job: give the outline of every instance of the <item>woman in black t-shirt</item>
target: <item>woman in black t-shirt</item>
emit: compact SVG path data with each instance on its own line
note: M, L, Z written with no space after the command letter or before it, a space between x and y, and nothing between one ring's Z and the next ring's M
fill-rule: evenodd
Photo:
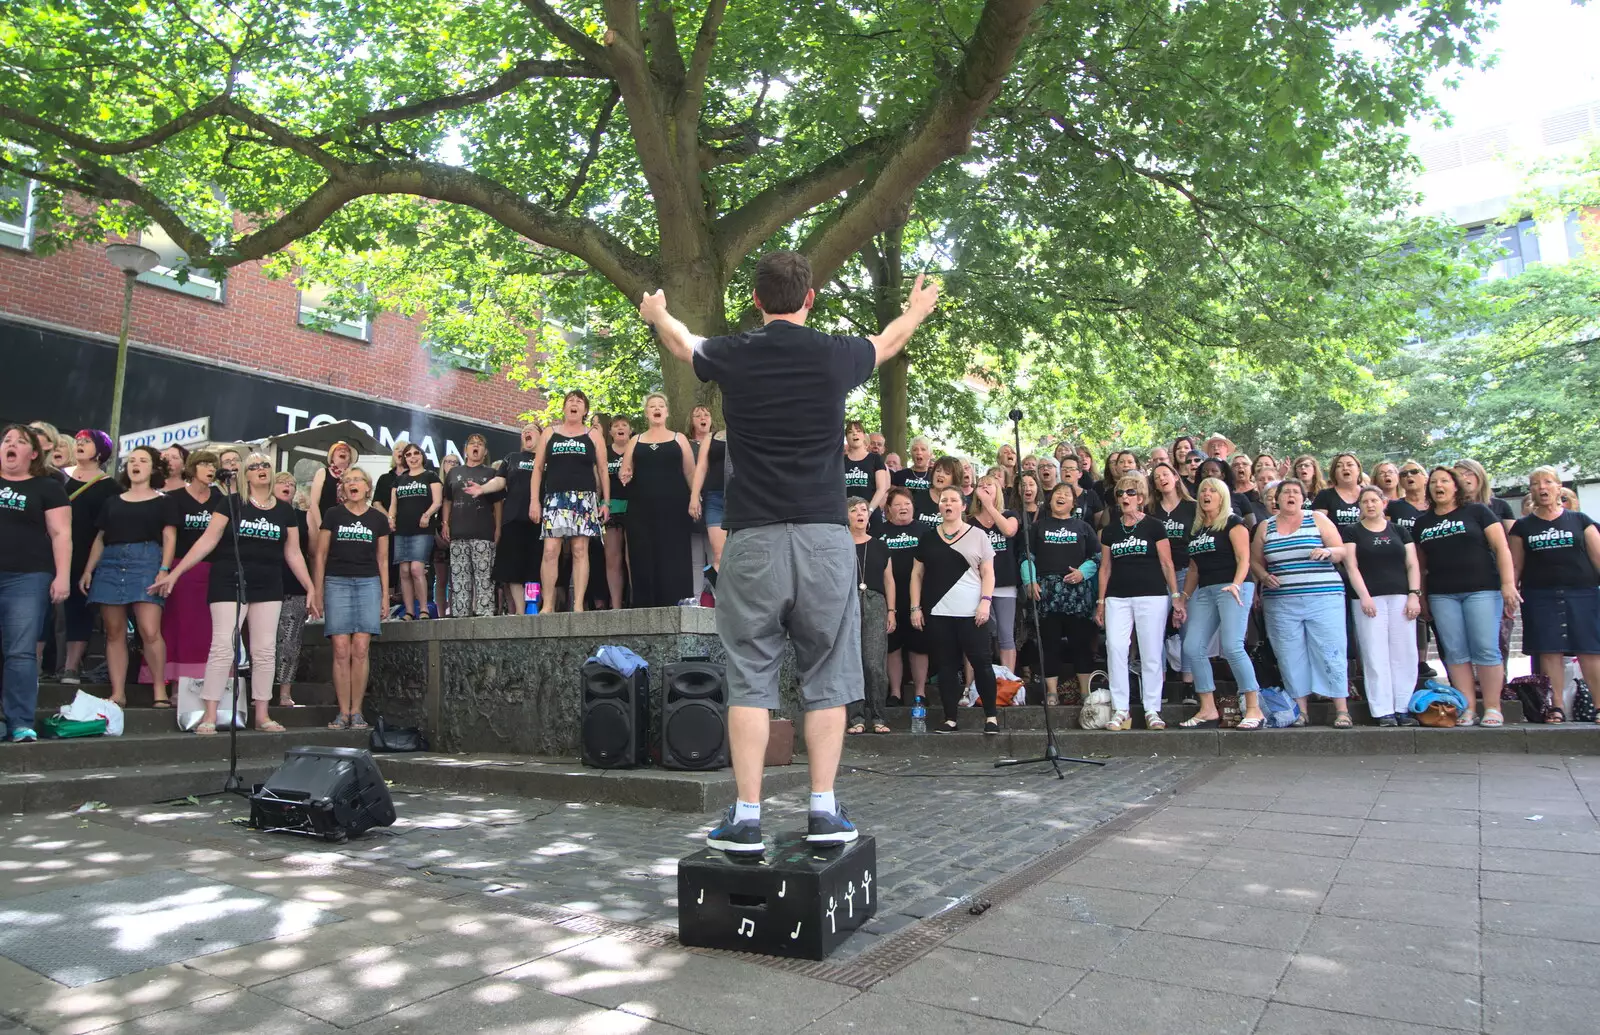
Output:
M914 626L910 619L910 580L920 539L920 529L915 520L915 505L912 491L896 485L887 494L885 508L886 522L879 537L887 549L894 588L896 619L887 641L889 683L888 704L897 706L903 703L902 687L905 670L909 668L913 683L912 692L915 697L925 697L929 663L929 656L922 630ZM902 649L908 656L902 660Z
M964 686L962 660L970 664L986 718L985 734L998 736L997 691L988 632L994 584L993 549L987 534L963 521L963 499L959 488L953 484L942 487L937 498L940 522L922 532L911 577L911 622L925 632L936 659L944 721L935 732L952 733L958 729L957 710Z
M1461 484L1465 500L1482 504L1491 510L1508 532L1516 517L1507 501L1493 495L1491 481L1483 465L1474 459L1460 459L1452 466Z
M13 743L37 740L33 723L37 705L39 670L36 644L48 607L68 597L71 553L71 515L66 494L59 482L48 476L34 436L24 425L11 424L0 435L0 640L4 653L4 713L8 734Z
M1504 656L1498 639L1501 614L1514 611L1521 600L1503 525L1488 508L1469 499L1455 470L1440 466L1430 471L1428 485L1433 509L1418 518L1414 527L1423 591L1423 616L1432 620L1451 684L1465 696L1469 708L1456 720L1459 727L1477 724L1477 688L1482 687L1484 702L1482 725L1493 728L1504 725L1499 703L1504 683Z
M1120 513L1109 521L1103 534L1096 619L1106 630L1109 677L1113 702L1108 731L1131 729L1129 656L1132 639L1137 633L1140 651L1142 704L1147 729L1158 730L1166 728L1161 713L1163 682L1163 642L1170 614L1183 621L1184 610L1164 526L1145 512L1149 494L1142 474L1124 474L1115 485L1113 502Z
M81 577L92 545L98 532L98 518L105 501L118 494L119 488L114 478L103 468L113 456L112 442L105 432L93 428L78 431L74 439L74 466L66 469L64 485L72 511L72 584L69 596L63 606L66 646L66 656L61 677L62 683L75 684L81 682L80 672L93 630L94 611L81 587Z
M1195 519L1195 503L1188 488L1170 464L1160 463L1152 466L1149 483L1152 492L1147 514L1162 524L1166 534L1173 568L1176 574L1178 592L1184 592L1189 565L1186 544ZM1192 690L1196 675L1180 656L1184 625L1181 621L1168 637L1168 658L1173 668L1179 668L1187 699ZM1213 460L1207 463L1221 463Z
M1427 472L1417 461L1407 459L1399 465L1398 473L1399 495L1385 506L1387 516L1414 538L1414 530L1417 519L1432 507L1427 498Z
M1556 686L1565 685L1564 657L1576 655L1585 682L1592 688L1600 688L1600 573L1600 529L1586 514L1564 508L1561 476L1554 467L1542 466L1533 471L1528 482L1534 509L1515 523L1510 534L1510 549L1523 597L1523 651L1536 658L1540 670Z
M277 632L275 665L279 707L293 707L292 688L302 648L307 615L307 597L286 563L282 575L284 591ZM309 530L309 514L297 500L298 487L294 474L280 471L273 479L273 494L293 509L298 535L305 551L312 549L316 540Z
M434 538L430 526L433 517L442 508L443 486L437 475L425 467L425 458L419 447L407 444L400 458L403 466L397 471L389 496L388 514L393 532L395 560L398 564L403 609L401 619L432 617L428 610L427 564L433 552Z
M1077 481L1060 483L1049 495L1049 513L1030 523L1030 550L1035 562L1036 580L1028 588L1030 598L1038 602L1047 703L1057 703L1059 682L1065 664L1071 667L1078 684L1080 701L1089 694L1097 632L1094 622L1096 574L1102 545L1092 525L1073 516L1080 487Z
M333 655L333 681L340 712L329 729L368 729L362 711L369 670L369 649L372 636L380 635L388 598L388 522L383 513L369 503L372 487L365 471L354 467L344 474L342 504L329 509L323 517L314 551L313 568L317 595L324 603L324 635L331 640Z
M1001 476L986 476L978 481L969 505L968 521L989 536L994 553L994 585L992 611L1000 664L1014 673L1017 659L1016 625L1018 576L1017 559L1012 550L1012 540L1019 530L1019 521L1011 510L1002 510L1000 505L1004 490Z
M1417 679L1417 642L1414 624L1420 612L1420 576L1415 547L1406 531L1385 515L1387 500L1379 486L1369 485L1359 490L1360 521L1340 528L1341 539L1356 546L1354 566L1348 563L1350 608L1363 669L1366 699L1370 712L1380 726L1419 725L1408 708Z
M888 681L887 636L895 629L894 581L887 546L868 532L872 511L865 499L854 497L848 501L848 520L855 551L857 594L861 610L860 627L864 682L864 699L849 706L847 734L863 734L869 721L875 734L887 734L892 731L885 721L885 706Z
M706 587L714 594L727 534L723 527L725 512L725 472L727 441L726 429L711 433L697 453L690 499L699 499L709 547L709 555L702 571ZM881 465L881 458L874 452L871 457ZM887 483L888 471L882 468L883 479Z
M107 500L97 519L97 535L93 542L79 583L90 604L100 606L106 637L106 658L113 703L125 708L129 656L126 632L130 609L139 634L152 681L155 707L169 707L165 675L165 647L161 632L162 599L148 592L162 570L165 513L164 497L153 485L167 481L166 463L152 446L137 446L127 456L117 483L126 491Z
M1312 510L1324 512L1337 528L1354 524L1362 518L1358 499L1363 479L1363 474L1359 460L1351 453L1340 453L1334 457L1329 467L1331 484L1313 495Z
M285 565L307 591L309 615L321 616L320 601L304 562L294 510L272 494L272 460L261 453L251 453L244 463L246 489L235 498L214 498L207 530L171 571L159 577L151 588L152 595L166 596L189 569L209 557L211 561L208 595L212 634L202 694L206 711L193 732L202 735L215 735L218 706L224 695L235 659L234 641L240 629L248 623L251 659L251 692L257 730L280 733L285 728L270 717L278 620L284 595L283 572Z
M1245 648L1246 627L1254 596L1254 585L1248 579L1250 553L1249 532L1229 506L1230 489L1218 479L1202 480L1185 548L1189 571L1183 584L1186 618L1183 642L1184 669L1194 673L1199 708L1195 716L1179 724L1185 728L1217 728L1221 717L1215 702L1215 678L1209 658L1210 643L1214 635L1232 673L1241 698L1242 716L1237 729L1249 731L1261 728L1264 718L1259 707L1259 688L1253 664Z

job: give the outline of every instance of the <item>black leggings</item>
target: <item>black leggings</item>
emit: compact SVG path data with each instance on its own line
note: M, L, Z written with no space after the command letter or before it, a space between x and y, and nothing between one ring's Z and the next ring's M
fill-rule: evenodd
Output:
M1046 677L1058 678L1063 675L1065 666L1069 666L1075 674L1086 675L1093 670L1094 650L1098 628L1090 617L1043 612L1039 615ZM1063 637L1067 643L1063 649Z
M986 717L997 716L997 688L992 666L989 628L976 626L973 617L926 616L926 636L937 674L942 707L946 721L956 721L960 699L965 689L962 661L964 657L973 667L976 686Z

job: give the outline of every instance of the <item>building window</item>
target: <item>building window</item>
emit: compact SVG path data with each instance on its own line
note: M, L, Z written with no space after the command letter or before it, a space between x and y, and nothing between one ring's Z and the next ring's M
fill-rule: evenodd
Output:
M299 287L299 324L305 326L362 341L370 341L371 318L369 312L350 313L330 304L330 298L336 291L336 287L307 282ZM365 296L365 288L358 285L355 290Z
M1481 279L1496 279L1516 276L1522 273L1528 265L1540 262L1540 252L1535 220L1531 219L1522 219L1514 225L1495 229L1495 240L1499 247L1499 253L1491 262ZM1467 229L1467 242L1480 242L1488 236L1491 228L1485 224Z
M489 356L432 340L424 339L422 345L432 361L442 366L467 370L481 374L493 374L499 370Z
M1586 214L1585 210L1576 210L1566 214L1564 221L1564 227L1569 259L1579 259L1585 252L1584 236L1587 232L1584 223ZM1600 213L1596 213L1590 220L1600 219Z
M216 302L223 301L223 284L206 272L188 268L188 257L160 226L152 226L141 231L138 243L159 255L158 263L149 271L139 274L137 278L140 283L175 291Z
M0 172L0 245L26 250L31 248L33 235L35 181L23 179L8 172Z

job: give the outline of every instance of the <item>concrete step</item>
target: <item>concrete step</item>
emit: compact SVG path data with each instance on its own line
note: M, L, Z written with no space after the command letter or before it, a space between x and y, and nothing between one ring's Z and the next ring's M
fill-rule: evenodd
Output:
M1543 753L1600 756L1600 724L1516 724L1497 729L1382 728L1368 725L1340 731L1324 726L1244 732L1233 730L1097 731L1059 730L1055 740L1062 756L1119 757L1159 755L1192 757L1309 754L1387 755L1433 753ZM1008 731L996 736L964 731L951 734L867 736L847 738L845 763L870 765L872 756L968 758L1030 758L1045 754L1046 736L1034 731Z
M0 748L0 774L41 774L67 770L225 762L229 755L230 737L226 730L213 737L175 731L133 734L116 737L105 736L59 740L44 740L31 744L7 744ZM242 729L237 738L241 758L280 760L286 748L299 745L366 747L369 734L365 731L340 731L308 727L279 733L264 733Z
M152 707L132 707L124 710L124 735L164 733L176 730L176 716L172 709L159 709ZM325 728L339 713L335 705L285 708L274 706L268 710L272 718L291 729ZM40 708L36 713L36 724L42 724L47 717L56 714L56 710Z
M999 708L999 717L1003 729L1018 731L1044 731L1044 710L1041 706L1025 705ZM1057 730L1080 731L1079 718L1081 707L1077 705L1062 705L1050 708L1050 723ZM1162 707L1162 718L1172 727L1198 713L1198 706L1173 703L1170 699ZM1330 726L1336 711L1333 703L1312 698L1307 719L1313 725ZM957 721L963 731L981 732L985 721L980 707L963 708L958 711ZM897 731L910 731L910 707L892 707L886 710L886 723ZM1358 725L1371 723L1371 716L1364 701L1351 701L1349 707L1353 719ZM1523 718L1520 701L1503 701L1503 713L1507 723L1520 723ZM929 706L927 718L930 726L944 720L941 706L934 704ZM1138 727L1143 728L1143 713L1136 705L1132 714Z
M579 801L652 808L684 812L708 812L733 804L736 792L732 769L688 773L654 768L600 770L569 759L515 755L454 755L412 753L375 755L383 775L398 785L477 793L497 793L559 801ZM801 763L765 769L763 793L781 792L808 787L808 769Z
M77 691L82 690L96 697L111 699L111 687L107 684L89 684L73 685L51 682L41 682L36 707L52 713L73 699ZM331 683L298 682L293 685L293 698L297 704L324 706L336 706L337 700ZM153 687L147 684L130 684L125 688L129 706L135 708L150 707L154 699ZM249 691L248 679L241 685L241 698L247 698ZM278 694L275 686L272 700L277 701Z
M12 813L72 810L89 801L100 801L112 805L133 805L218 791L224 786L228 773L227 762L206 761L169 765L67 769L40 773L0 773L0 810ZM247 789L264 779L283 759L241 759L238 771Z

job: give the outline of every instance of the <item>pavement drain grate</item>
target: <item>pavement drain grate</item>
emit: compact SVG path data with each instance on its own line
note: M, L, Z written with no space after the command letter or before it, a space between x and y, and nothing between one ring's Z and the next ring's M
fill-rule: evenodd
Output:
M6 901L0 909L0 955L69 987L80 986L279 937L316 926L341 921L343 917L300 902L289 901L170 868Z

